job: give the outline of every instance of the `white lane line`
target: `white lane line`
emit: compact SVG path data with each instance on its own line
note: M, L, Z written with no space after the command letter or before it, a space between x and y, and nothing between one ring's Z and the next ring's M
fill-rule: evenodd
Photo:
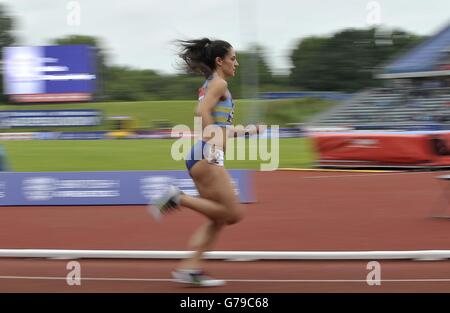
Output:
M397 260L401 259L426 260L437 260L450 259L450 250L419 250L417 251L209 251L204 254L204 259L247 260L362 260L385 259ZM115 250L72 250L50 249L0 249L0 257L15 258L53 258L76 259L84 258L97 259L184 259L192 255L193 251L177 251Z
M173 281L172 279L162 278L122 278L118 277L112 278L100 278L102 277L97 278L81 277L80 280L85 281L134 281L157 282L168 282ZM55 277L51 276L47 277L41 276L0 276L0 279L5 279L38 280L66 280L69 278L65 277Z
M325 282L334 283L361 282L367 283L367 280L363 279L357 280L359 279L313 279L309 280L306 279L302 280L225 280L231 282L257 282L278 283L276 282L285 283L321 283ZM450 282L450 279L381 279L380 282Z
M341 169L325 169L305 168L279 168L278 171L293 171L314 172L331 172L352 173L378 173L399 172L403 172L400 170L361 170Z
M376 173L358 174L338 175L331 175L311 176L303 177L304 179L308 179L329 178L337 178L356 177L365 177L382 176L403 175L425 174L431 174L431 172L399 172L393 173L395 172L391 172L389 173ZM440 173L440 175L445 175L448 173L444 174Z
M228 282L257 283L367 283L367 280L363 279L285 279L287 280L279 279L224 279ZM130 282L173 282L173 279L159 278L119 278L121 277L113 278L85 278L81 277L80 281L107 281ZM450 282L450 278L426 278L422 279L381 279L380 282L446 282ZM67 277L54 277L32 276L0 276L0 279L45 280L67 280Z

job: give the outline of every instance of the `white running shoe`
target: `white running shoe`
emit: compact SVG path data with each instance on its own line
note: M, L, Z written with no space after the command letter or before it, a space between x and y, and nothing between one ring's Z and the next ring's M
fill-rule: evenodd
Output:
M161 221L162 217L170 212L174 211L174 210L179 208L179 198L183 193L178 187L171 185L166 192L159 197L155 200L153 205L149 204L149 211L157 221Z
M178 269L178 270L171 272L175 282L185 284L194 287L213 287L222 286L226 284L225 280L215 279L208 276L201 270Z

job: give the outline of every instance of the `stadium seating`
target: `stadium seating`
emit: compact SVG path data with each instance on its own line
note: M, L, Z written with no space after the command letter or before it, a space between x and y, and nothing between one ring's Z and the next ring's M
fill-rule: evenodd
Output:
M331 110L320 115L313 120L309 122L307 126L314 127L326 127L343 126L355 129L401 129L410 128L416 126L427 126L442 129L450 129L450 88L441 88L423 89L424 95L419 94L420 89L412 88L403 90L399 89L381 88L362 91L350 99L343 102L335 107Z

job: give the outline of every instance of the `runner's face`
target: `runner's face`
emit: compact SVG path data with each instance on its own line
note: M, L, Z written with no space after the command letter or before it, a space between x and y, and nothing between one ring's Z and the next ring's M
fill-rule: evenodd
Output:
M233 48L230 48L228 52L222 60L221 64L221 68L224 74L228 77L230 77L235 76L236 70L236 69L239 65L238 61L237 60L236 54Z

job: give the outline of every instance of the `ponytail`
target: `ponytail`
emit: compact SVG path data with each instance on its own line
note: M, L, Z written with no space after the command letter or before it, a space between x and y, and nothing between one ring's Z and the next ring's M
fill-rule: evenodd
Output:
M178 42L181 48L179 56L185 63L186 68L188 72L201 74L208 78L212 74L216 67L215 59L218 57L224 58L232 46L228 42L220 40L212 40L206 38L195 40L179 40Z

